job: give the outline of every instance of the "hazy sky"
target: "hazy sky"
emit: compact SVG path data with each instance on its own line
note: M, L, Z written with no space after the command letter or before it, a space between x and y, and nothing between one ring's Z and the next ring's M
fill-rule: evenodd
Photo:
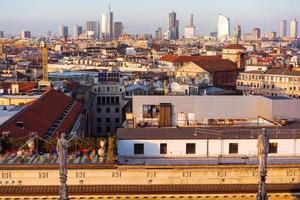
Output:
M186 24L189 14L194 14L194 21L198 33L202 35L207 34L217 29L217 19L219 12L231 18L231 25L238 23L241 24L243 33L250 31L254 27L260 27L263 33L271 31L279 31L279 20L284 19L289 21L294 18L300 19L300 0L111 0L111 6L114 13L114 17L115 21L122 21L125 27L125 31L129 33L138 33L140 32L153 33L157 27L161 27L166 31L168 20L168 13L175 10L179 19L181 31ZM50 30L57 34L59 24L67 25L71 27L75 24L83 25L86 20L100 20L101 14L108 9L108 0L0 0L0 30L4 30L7 33L17 33L25 29L31 30L33 35L38 35L43 34Z

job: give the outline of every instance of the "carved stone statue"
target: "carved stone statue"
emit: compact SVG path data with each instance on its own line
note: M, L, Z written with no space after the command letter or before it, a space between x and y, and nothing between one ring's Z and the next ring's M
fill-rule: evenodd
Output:
M257 146L259 161L259 171L260 175L265 176L267 171L267 158L269 151L269 137L267 133L267 131L264 127L264 129L262 129L262 133L258 136Z
M103 163L104 162L106 149L105 147L106 143L106 140L100 140L100 148L98 149L99 161L101 163Z
M34 153L35 149L35 144L34 140L30 140L27 145L28 145L29 150L30 154L31 157Z
M256 198L258 200L267 200L268 198L266 190L266 186L267 166L267 158L269 151L269 137L267 133L267 131L264 127L264 129L262 129L262 133L258 136L257 146L259 161L259 187L258 192Z
M70 147L70 143L65 138L66 136L63 132L60 139L58 139L57 144L56 150L57 150L59 166L59 171L61 184L60 191L60 200L68 200L67 183L66 185L67 179L67 162L68 148Z

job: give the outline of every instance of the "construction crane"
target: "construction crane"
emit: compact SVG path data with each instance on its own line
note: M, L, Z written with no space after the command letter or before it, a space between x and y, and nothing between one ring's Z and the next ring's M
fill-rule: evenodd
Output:
M42 56L42 62L43 78L39 83L40 86L44 86L49 87L50 85L50 83L48 79L48 50L46 45L45 42L41 42L40 44Z

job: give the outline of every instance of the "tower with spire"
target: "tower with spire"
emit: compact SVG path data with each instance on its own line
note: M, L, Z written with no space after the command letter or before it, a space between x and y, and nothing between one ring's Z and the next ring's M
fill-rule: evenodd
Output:
M108 5L108 10L107 12L102 14L101 25L101 36L104 38L109 39L113 38L113 12L111 10L111 1L109 0Z

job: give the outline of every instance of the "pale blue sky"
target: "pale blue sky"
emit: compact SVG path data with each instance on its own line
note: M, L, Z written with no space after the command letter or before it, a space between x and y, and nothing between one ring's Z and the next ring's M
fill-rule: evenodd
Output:
M260 27L264 33L270 31L278 31L279 27L279 20L284 19L289 21L293 18L298 18L300 21L300 1L298 0L111 0L112 9L114 13L115 20L122 21L125 26L125 31L131 33L137 33L142 32L153 33L157 27L161 27L166 31L168 20L168 13L174 10L177 14L180 21L181 31L187 23L188 14L194 14L194 19L198 34L202 35L217 30L217 17L220 12L231 18L231 24L238 23L242 25L242 32L249 32L253 27ZM51 29L54 33L58 32L58 28L59 24L64 24L71 27L75 24L83 25L86 20L100 20L101 13L107 10L108 4L108 0L0 0L0 30L4 30L7 33L17 33L24 29L31 30L34 35L44 34Z

